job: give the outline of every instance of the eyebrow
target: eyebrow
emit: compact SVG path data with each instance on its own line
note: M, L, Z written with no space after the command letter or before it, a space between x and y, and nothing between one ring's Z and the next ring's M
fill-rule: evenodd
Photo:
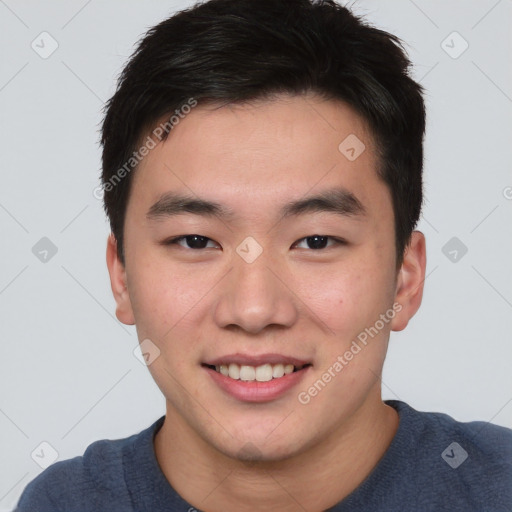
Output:
M315 195L286 203L280 210L280 216L284 218L303 215L307 213L334 213L345 217L350 216L363 216L367 213L365 207L353 193L343 188L327 189ZM166 192L148 210L146 218L151 221L156 221L182 214L189 213L202 216L213 216L227 220L237 216L233 210L216 202L172 192Z

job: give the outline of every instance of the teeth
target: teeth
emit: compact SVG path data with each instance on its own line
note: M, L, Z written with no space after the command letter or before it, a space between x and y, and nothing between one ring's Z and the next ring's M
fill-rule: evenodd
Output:
M288 364L284 366L284 372L285 374L289 374L293 372L294 368L294 365Z
M237 380L240 378L240 368L238 364L232 363L229 366L228 374L230 378Z
M268 364L265 364L261 366L256 367L255 376L256 380L260 382L264 382L272 380L273 374L273 372L272 365Z
M272 375L273 378L279 378L283 376L284 374L284 365L282 364L278 364L273 366Z
M254 367L248 366L241 366L239 376L240 376L240 380L247 381L251 381L255 380L256 376L256 372Z
M280 378L294 372L295 368L293 364L277 364L273 365L269 364L264 364L256 367L247 365L239 365L235 363L232 363L228 365L219 365L214 367L216 371L235 380L250 381L266 382L276 378Z

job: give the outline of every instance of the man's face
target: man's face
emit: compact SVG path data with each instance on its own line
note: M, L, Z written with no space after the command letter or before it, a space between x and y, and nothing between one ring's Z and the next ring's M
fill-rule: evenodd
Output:
M393 210L389 190L378 176L373 143L360 117L344 104L301 96L214 109L198 106L175 126L166 142L152 150L135 173L125 219L125 263L127 294L118 304L118 317L126 323L136 323L139 340L149 339L161 352L148 368L167 399L167 417L224 454L236 457L249 450L270 461L304 451L344 427L362 410L368 410L380 400L380 376L388 342L397 287ZM205 207L182 211L180 204L163 203L151 208L168 193L215 203L223 210L208 214ZM366 331L367 345L359 341L350 361L343 356ZM337 202L337 211L321 201L306 202L322 195ZM290 363L301 370L268 380L271 371L279 376ZM237 367L248 366L236 380ZM220 364L227 367L229 375L220 374ZM251 380L257 374L263 382Z

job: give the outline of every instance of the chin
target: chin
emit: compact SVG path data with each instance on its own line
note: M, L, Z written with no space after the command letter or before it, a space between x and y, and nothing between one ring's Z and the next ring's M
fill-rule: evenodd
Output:
M229 457L238 461L251 465L261 463L271 463L280 462L291 458L296 454L295 450L289 445L278 447L259 446L249 441L248 441L239 448L234 448L230 447L224 454Z
M242 435L236 436L236 438L225 438L223 443L216 442L212 443L215 448L226 456L235 460L250 463L277 462L286 460L298 454L306 449L308 444L307 440L301 440L297 431L284 431L280 432L280 436L272 439L272 431L267 429L260 429L258 432L253 429L252 433L247 431Z

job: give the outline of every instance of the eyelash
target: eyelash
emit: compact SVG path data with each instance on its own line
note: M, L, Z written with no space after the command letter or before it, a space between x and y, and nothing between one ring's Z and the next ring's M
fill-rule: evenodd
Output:
M187 250L194 251L202 251L208 248L195 249L187 247L180 246L179 242L189 237L197 237L205 239L205 240L214 242L214 240L204 236L196 234L190 234L188 235L183 235L176 237L170 239L163 242L165 246L177 245ZM325 235L314 234L300 239L292 245L294 246L298 243L306 240L309 238L326 238L335 242L329 246L329 245L323 248L317 249L308 249L314 251L322 251L334 245L347 245L347 242L343 239L331 236Z

